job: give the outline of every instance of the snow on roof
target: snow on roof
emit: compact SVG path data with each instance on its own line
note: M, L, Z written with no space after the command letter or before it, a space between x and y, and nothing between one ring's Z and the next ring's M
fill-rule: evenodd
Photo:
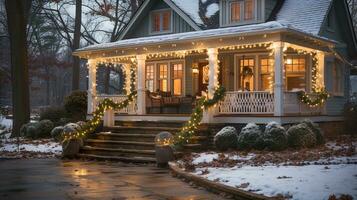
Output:
M192 19L197 25L202 26L206 26L205 24L200 16L200 8L202 8L204 6L202 5L201 6L199 0L170 0L178 7ZM203 16L209 18L217 12L219 11L219 8L218 1L214 2L207 5L207 9L206 13L203 13ZM206 1L202 1L202 4L207 4L206 3Z
M281 23L314 35L318 35L321 27L326 15L331 3L331 0L285 0L283 6L277 14L276 20Z
M164 35L139 38L120 40L116 42L93 45L79 49L78 51L85 51L105 49L115 48L128 47L138 45L152 44L156 43L165 42L170 42L188 40L208 38L222 36L231 36L240 34L245 33L249 33L261 31L268 31L277 30L283 28L287 28L287 27L275 21L271 21L273 22L268 22L259 24L231 27L198 31L188 32L173 34Z

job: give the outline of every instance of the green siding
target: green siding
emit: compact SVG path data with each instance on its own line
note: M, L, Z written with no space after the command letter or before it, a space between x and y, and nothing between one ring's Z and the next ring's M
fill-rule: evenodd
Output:
M148 7L135 22L127 34L124 38L125 39L136 38L143 37L152 36L149 31L150 17L150 12L156 10L171 8L163 1L159 1L154 3L153 2L150 6L149 4ZM174 11L172 11L172 32L164 34L168 34L185 32L194 31L194 29L181 17ZM154 34L157 35L159 34Z

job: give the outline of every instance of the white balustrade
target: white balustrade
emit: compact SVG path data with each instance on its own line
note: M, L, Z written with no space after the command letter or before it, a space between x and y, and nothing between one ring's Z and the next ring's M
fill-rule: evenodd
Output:
M267 92L254 91L252 92L243 92L235 91L233 92L226 92L224 100L219 103L219 113L224 114L270 114L274 113L274 94Z
M299 98L298 99L298 94L295 92L285 92L284 95L284 110L285 114L290 115L298 114L301 115L317 115L322 114L324 107L325 106L321 106L311 107L301 102ZM313 94L309 94L310 98L317 98L317 96Z
M98 106L100 102L107 98L110 99L116 103L120 103L126 100L127 98L127 96L125 95L98 95L96 98L96 104L94 109ZM128 106L120 110L116 110L113 112L117 113L120 113L135 114L137 110L137 106L136 99L135 97L132 102L130 102Z

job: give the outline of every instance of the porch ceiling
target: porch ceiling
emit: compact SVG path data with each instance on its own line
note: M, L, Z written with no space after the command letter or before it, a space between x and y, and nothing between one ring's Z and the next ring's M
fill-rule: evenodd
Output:
M327 51L337 43L334 41L330 40L303 32L284 26L277 22L267 22L267 23L237 27L233 27L183 33L165 35L123 40L117 42L94 45L77 50L73 54L82 58L88 59L130 56L141 54L157 53L188 50L196 50L210 48L216 48L229 46L255 44L260 43L265 43L277 41L281 41L303 46L309 48L323 51Z

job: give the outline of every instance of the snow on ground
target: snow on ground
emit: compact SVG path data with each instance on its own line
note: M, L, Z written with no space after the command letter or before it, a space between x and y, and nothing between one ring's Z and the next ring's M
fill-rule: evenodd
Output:
M7 119L1 116L0 117L0 125L4 126L6 128L11 128L12 126L12 119Z
M355 199L357 199L357 142L354 140L342 140L340 141L329 141L326 144L315 149L306 149L281 152L261 152L257 151L248 153L234 151L225 153L208 152L193 154L185 159L178 161L179 166L185 168L193 174L230 186L267 196L282 196L295 200L313 200L328 199L330 195L334 195L339 196L343 194L351 195ZM190 162L195 166L192 167L186 162ZM281 158L274 161L272 159L277 157Z
M235 167L231 168L207 168L209 173L204 175L200 175L204 169L198 169L194 174L202 176L210 180L219 182L223 184L264 195L269 196L275 196L282 193L285 196L292 196L292 199L301 200L326 199L333 194L337 195L346 194L352 195L355 198L357 198L357 165L353 164L341 164L339 165L330 165L326 166L322 165L292 166L268 166L260 167L244 166L240 168Z
M18 148L18 145L17 144L13 142L9 143L5 143L4 146L0 147L0 152L6 151L7 152L13 152L18 151L18 149L21 151L26 151L33 152L46 153L61 154L62 150L62 148L60 144L55 142L51 142L49 141L45 143L34 140L33 143L24 144L20 144Z

